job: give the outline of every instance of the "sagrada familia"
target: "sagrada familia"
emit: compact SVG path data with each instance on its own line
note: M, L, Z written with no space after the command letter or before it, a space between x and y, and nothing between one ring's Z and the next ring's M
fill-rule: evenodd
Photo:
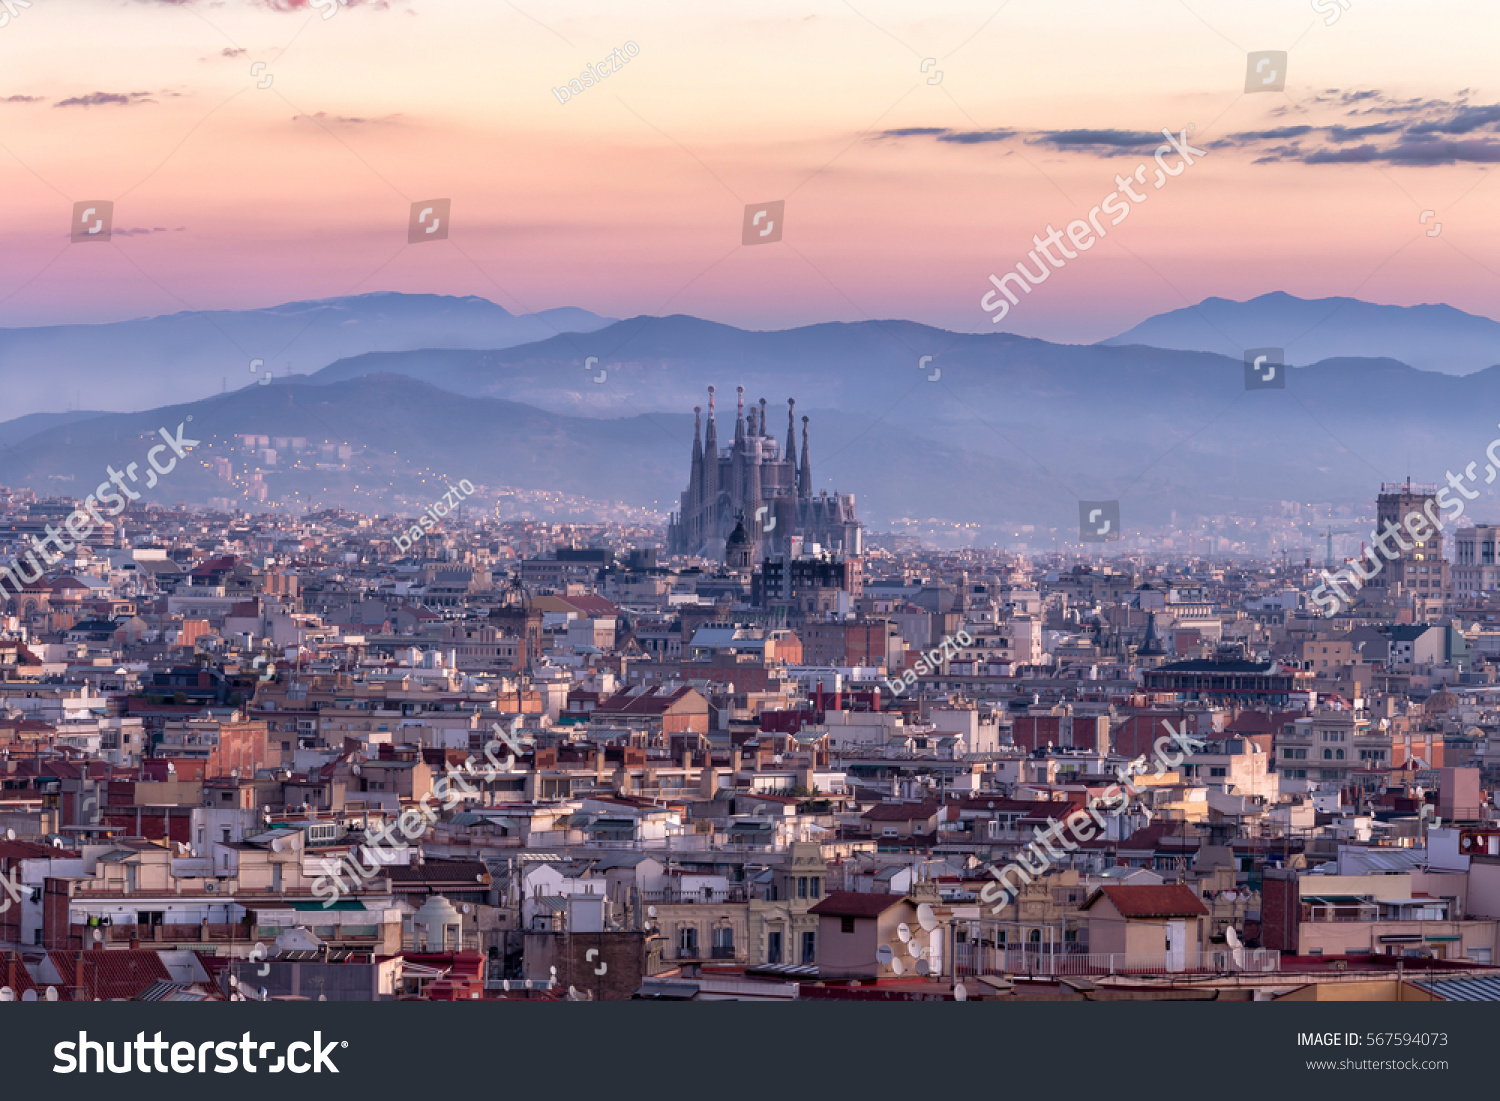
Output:
M744 388L739 386L733 444L721 453L716 429L714 387L709 387L707 431L700 436L702 407L694 407L695 425L689 482L681 497L681 510L671 517L668 530L668 554L696 555L725 562L728 539L741 524L754 546L756 560L789 551L793 536L822 545L823 549L853 555L861 554L861 528L855 512L854 495L813 491L807 415L802 417L802 448L799 461L795 439L795 402L789 399L786 443L783 451L769 432L764 398L745 415Z

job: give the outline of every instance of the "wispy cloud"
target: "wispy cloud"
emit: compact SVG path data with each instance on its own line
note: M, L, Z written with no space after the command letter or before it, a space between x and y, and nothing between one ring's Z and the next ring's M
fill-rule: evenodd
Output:
M1254 163L1300 162L1308 165L1376 162L1414 166L1447 165L1458 163L1500 163L1500 104L1470 104L1468 88L1448 99L1391 97L1376 89L1345 90L1331 89L1307 97L1300 105L1279 104L1269 114L1281 124L1233 133L1207 143L1206 148L1238 149L1252 155ZM964 145L1002 143L1014 139L1028 145L1104 157L1139 155L1162 144L1162 132L1099 128L1019 131L1006 129L974 130L916 126L882 131L877 139L925 140ZM1306 121L1323 115L1327 121Z
M54 107L118 105L124 106L156 102L148 92L112 93L98 91L84 95L67 98L54 103Z

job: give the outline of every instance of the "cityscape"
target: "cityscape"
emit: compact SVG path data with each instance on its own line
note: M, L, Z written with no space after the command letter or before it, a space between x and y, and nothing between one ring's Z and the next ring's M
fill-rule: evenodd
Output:
M1500 138L1478 44L1382 79L1350 61L1396 69L1403 15L1379 0L1144 5L1141 20L1091 1L1073 76L1049 84L1073 16L1023 2L696 12L413 0L11 0L0 14L0 181L10 185L0 277L0 1003L342 1003L436 1002L1028 1003L1141 1002L1427 1003L1500 1001L1500 352L1485 190ZM165 1040L58 1042L56 1073L150 1069L211 1073L213 1046ZM1173 72L1128 70L1104 40L1189 59ZM337 1069L322 1031L268 1070ZM255 1070L250 1033L219 1048L225 1072ZM1429 1048L1428 1033L1397 1033L1352 1044ZM794 94L781 79L795 68L824 83ZM723 87L697 66L723 44Z

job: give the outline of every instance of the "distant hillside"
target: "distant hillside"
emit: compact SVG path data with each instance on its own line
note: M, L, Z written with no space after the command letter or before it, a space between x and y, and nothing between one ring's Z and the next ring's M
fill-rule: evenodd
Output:
M1158 315L1103 343L1110 345L1141 344L1159 348L1210 351L1238 358L1249 348L1285 347L1287 362L1304 365L1335 357L1388 357L1424 370L1463 375L1500 363L1500 323L1438 303L1406 307L1373 304L1350 298L1303 299L1277 291L1243 302L1214 297L1193 306Z
M294 303L253 310L188 312L109 324L0 329L0 379L5 383L0 408L9 416L58 411L74 405L123 411L149 408L171 401L200 398L253 383L268 370L276 377L317 370L339 358L371 351L425 348L499 348L540 340L559 332L592 330L609 322L585 310L566 308L518 317L484 298L377 293ZM254 358L265 362L252 373Z

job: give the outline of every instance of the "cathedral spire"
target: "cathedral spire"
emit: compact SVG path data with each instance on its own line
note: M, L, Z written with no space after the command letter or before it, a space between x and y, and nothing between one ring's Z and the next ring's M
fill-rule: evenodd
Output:
M812 497L812 477L810 463L810 450L808 436L809 417L805 415L802 418L803 433L800 472L798 480L798 492L800 497L807 498Z
M759 434L760 436L769 438L768 427L766 416L766 399L762 398L759 401Z
M713 539L718 532L708 529L716 522L717 504L720 486L720 468L715 416L715 388L711 385L708 389L709 395L708 418L705 434L701 482L701 499L706 511L703 521L703 529L700 534L702 539Z
M784 458L790 465L794 484L796 474L795 421L794 409L795 399L788 399L789 410L788 415L788 427L786 449Z

